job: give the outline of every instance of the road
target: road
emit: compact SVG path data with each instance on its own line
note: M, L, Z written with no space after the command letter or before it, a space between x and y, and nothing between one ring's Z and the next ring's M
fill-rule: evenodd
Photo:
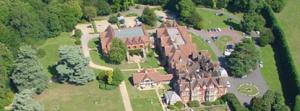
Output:
M243 78L237 78L229 77L228 81L229 80L231 84L231 86L232 87L228 88L228 92L233 93L235 94L241 103L245 104L249 104L252 97L244 95L243 95L237 90L240 84L247 83L251 83L257 86L259 92L258 96L262 96L268 89L268 87L264 79L261 74L261 72L259 68L257 68L257 69L251 72L247 77ZM201 31L193 29L189 29L189 32L193 33L200 37L204 40L211 40L210 37L214 35L220 36L224 36L224 35L232 37L233 43L238 43L243 37L240 35L241 33L237 31L226 29L224 31L224 29L220 32L208 32L203 30ZM221 65L224 65L224 56L220 50L215 44L214 42L210 42L212 43L208 43L208 44L219 59Z

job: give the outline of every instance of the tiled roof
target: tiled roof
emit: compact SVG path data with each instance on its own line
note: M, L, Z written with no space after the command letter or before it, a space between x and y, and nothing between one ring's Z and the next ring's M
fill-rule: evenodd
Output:
M165 74L167 75L161 74L155 70L151 69L146 69L144 70L143 70L133 75L133 83L136 84L140 83L146 78L148 78L154 81L154 82L158 82L169 81L173 78L173 75L171 74Z

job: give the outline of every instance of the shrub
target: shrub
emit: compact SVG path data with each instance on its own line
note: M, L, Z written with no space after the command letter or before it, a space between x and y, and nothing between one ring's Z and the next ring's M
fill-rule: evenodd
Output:
M200 106L199 101L193 100L195 101L191 101L186 104L190 107L199 107Z
M232 108L232 111L247 111L249 110L241 105L241 104L235 95L231 93L227 93L227 94L221 97L221 98L223 101L227 101L228 105Z
M82 36L82 31L79 29L75 29L74 33L74 37L79 38Z
M138 16L138 14L136 13L130 13L125 16L127 17L131 17Z
M155 51L151 50L147 53L147 57L153 57L154 56L154 52Z
M262 46L266 46L268 44L272 44L274 40L274 37L272 32L271 29L266 29L262 30L262 31L258 40L259 45Z
M144 23L145 24L152 26L155 26L157 21L157 18L155 12L154 14L154 10L153 10L148 7L146 7L143 11L143 13L140 18L140 21Z
M175 106L174 105L170 105L166 107L171 110L175 110Z
M114 24L118 23L118 18L115 16L110 16L108 21L109 23Z
M81 45L81 40L80 39L76 39L74 43L76 44L74 45Z
M180 109L184 107L184 104L182 102L178 101L173 105L177 108Z

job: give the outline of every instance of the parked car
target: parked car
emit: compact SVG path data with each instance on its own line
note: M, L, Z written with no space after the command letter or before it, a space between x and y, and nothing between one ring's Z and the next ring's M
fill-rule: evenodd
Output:
M228 88L232 86L231 85L229 81L228 82L227 80L226 85Z
M226 47L224 54L226 56L232 55L231 54L234 50L234 45L232 44L228 44Z

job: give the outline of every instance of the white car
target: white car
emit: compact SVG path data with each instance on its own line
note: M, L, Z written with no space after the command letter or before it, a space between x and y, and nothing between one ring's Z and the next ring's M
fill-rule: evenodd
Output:
M226 85L228 88L232 86L231 85L229 81L228 82L227 80Z

